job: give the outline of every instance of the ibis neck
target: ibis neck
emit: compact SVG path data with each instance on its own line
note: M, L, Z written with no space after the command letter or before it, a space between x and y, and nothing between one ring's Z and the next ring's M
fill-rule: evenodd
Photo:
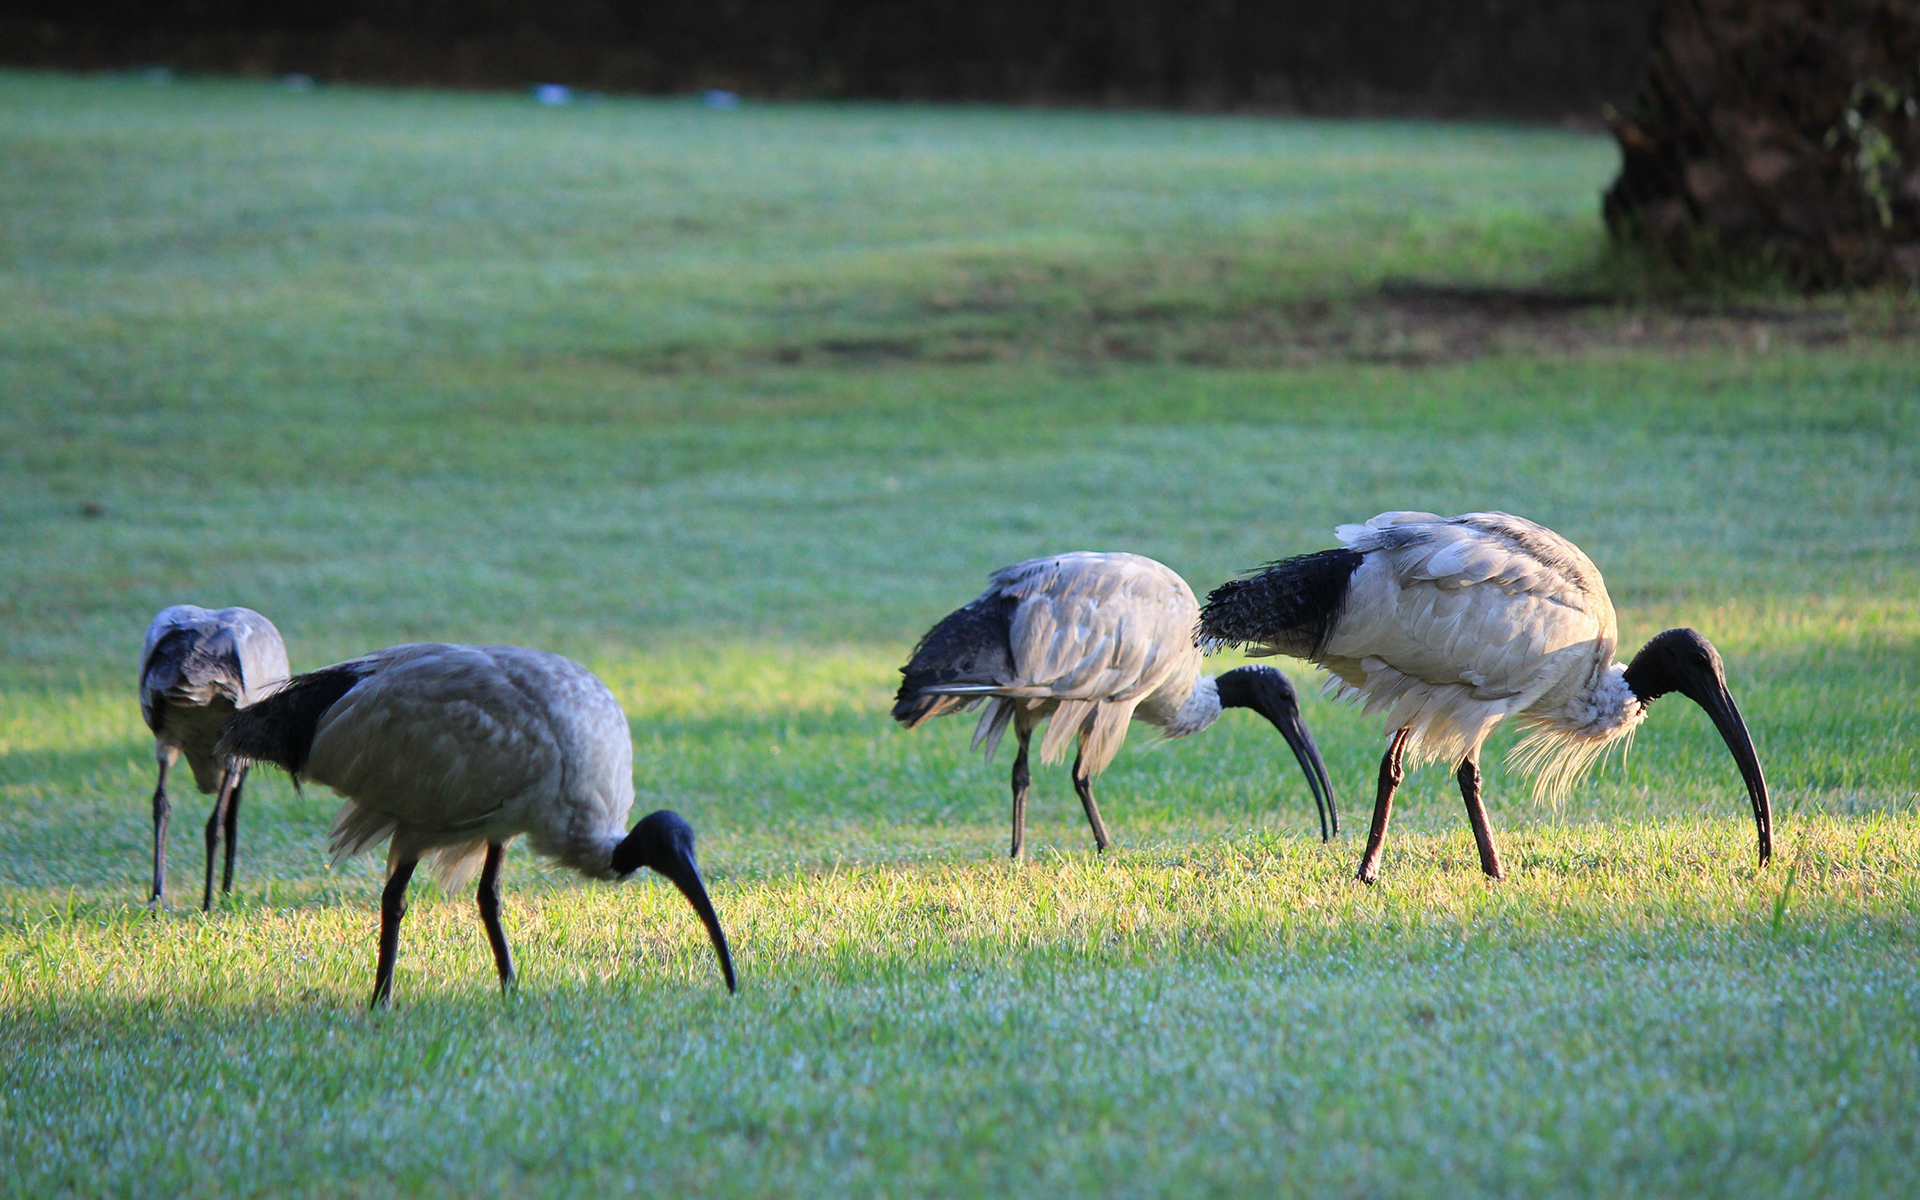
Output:
M589 878L611 881L624 876L615 865L616 852L624 839L623 835L615 834L565 835L556 837L549 831L534 831L529 834L529 842L535 851Z
M1223 706L1214 676L1198 675L1190 691L1182 702L1161 720L1155 721L1167 738L1185 737L1200 732L1212 725L1219 718ZM1143 705L1142 716L1146 716Z
M1562 710L1562 720L1555 722L1566 733L1584 740L1610 742L1626 736L1644 719L1650 701L1640 697L1628 683L1624 665L1616 663L1605 669L1592 689Z

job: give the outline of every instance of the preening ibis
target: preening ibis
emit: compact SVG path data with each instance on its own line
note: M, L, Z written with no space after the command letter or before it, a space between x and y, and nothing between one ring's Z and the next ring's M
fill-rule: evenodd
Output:
M235 862L237 821L247 764L217 754L214 748L222 726L235 710L255 703L289 678L288 659L281 636L273 624L258 612L238 606L211 611L194 605L174 605L156 615L146 633L139 673L139 693L142 715L154 736L159 778L152 799L154 846L150 904L163 900L165 881L165 848L170 813L167 780L170 769L184 753L200 792L217 796L204 833L207 855L202 909L211 909L215 852L223 832L226 843L222 892L231 892Z
M1201 618L1202 642L1307 658L1329 671L1332 690L1363 701L1367 712L1387 711L1390 740L1379 771L1376 804L1358 879L1375 880L1394 791L1407 768L1425 761L1453 762L1485 874L1498 879L1503 873L1480 796L1479 755L1483 742L1501 722L1513 717L1531 732L1518 748L1517 762L1535 773L1536 794L1555 795L1571 785L1607 747L1629 737L1656 698L1677 691L1705 708L1732 753L1749 793L1762 865L1772 855L1768 789L1749 734L1727 686L1720 655L1700 632L1682 627L1656 635L1624 666L1613 661L1617 643L1616 617L1600 573L1578 547L1547 528L1507 513L1481 512L1446 518L1423 512L1391 512L1335 530L1344 547L1285 559L1252 576L1224 584L1211 593Z
M1012 771L1012 858L1022 854L1031 732L1051 717L1040 751L1042 763L1057 762L1076 735L1080 745L1071 776L1100 850L1111 845L1090 782L1112 761L1135 718L1156 727L1167 738L1184 737L1210 727L1226 707L1252 708L1274 724L1294 751L1316 800L1323 839L1338 833L1337 813L1320 754L1299 712L1295 693L1285 676L1268 666L1243 667L1212 678L1201 673L1202 653L1194 637L1199 605L1181 576L1157 561L1129 553L1075 552L1017 563L993 573L985 593L936 624L920 641L903 673L891 716L911 729L930 718L987 702L972 740L990 758L1010 722L1019 743Z
M420 858L432 856L449 887L459 886L479 869L478 906L504 990L514 984L514 966L499 918L498 877L507 841L525 834L534 850L594 879L624 879L643 865L663 875L680 889L708 930L730 992L736 983L727 942L696 867L693 830L677 813L661 810L624 829L634 798L631 735L622 709L607 687L587 669L557 654L517 647L410 643L300 675L268 699L235 715L219 744L221 753L273 764L331 787L345 798L332 830L331 847L336 862L387 839L389 848L373 1006L389 1000L406 888Z

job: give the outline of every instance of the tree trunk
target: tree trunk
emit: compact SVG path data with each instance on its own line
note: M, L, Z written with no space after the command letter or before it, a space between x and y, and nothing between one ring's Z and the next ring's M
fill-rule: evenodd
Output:
M1605 197L1604 217L1616 238L1645 243L1685 268L1717 255L1768 261L1808 288L1867 283L1890 277L1920 284L1920 0L1661 0L1653 14L1649 68L1631 112L1608 116L1623 153L1622 172Z

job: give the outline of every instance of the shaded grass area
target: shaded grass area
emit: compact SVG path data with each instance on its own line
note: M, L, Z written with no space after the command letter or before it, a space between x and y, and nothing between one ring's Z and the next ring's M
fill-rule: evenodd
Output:
M1590 134L1497 127L839 106L705 110L666 101L541 110L518 98L0 77L0 1182L9 1193L870 1193L1885 1195L1914 1173L1915 690L1920 654L1920 406L1906 297L1856 298L1676 317L1604 249L1594 214L1613 151ZM883 713L912 639L1010 560L1082 546L1151 553L1205 587L1278 556L1327 546L1335 523L1404 508L1516 510L1572 536L1606 572L1628 647L1670 624L1695 624L1720 646L1776 793L1778 863L1758 871L1736 773L1701 714L1673 700L1559 809L1534 806L1522 778L1490 762L1488 802L1514 878L1487 887L1444 771L1409 780L1378 889L1348 885L1358 839L1319 845L1304 784L1272 732L1241 713L1176 746L1134 737L1099 787L1119 851L1098 861L1062 769L1036 772L1028 865L1005 865L1006 768L966 754L964 721L903 733ZM391 1015L358 1012L370 981L379 863L324 863L332 801L262 771L248 787L237 898L213 916L140 910L153 769L130 678L145 621L179 600L255 605L281 625L297 670L409 638L525 643L572 653L608 679L632 720L640 805L686 812L742 965L743 993L726 1001L697 925L666 886L590 887L512 854L506 916L526 986L501 1002L469 900L418 883ZM1562 315L1571 334L1381 322L1382 284L1625 296ZM1364 824L1380 730L1353 710L1306 700L1351 829ZM176 797L174 895L197 894L199 798ZM1843 337L1756 336L1794 322Z
M188 590L246 585L308 644L328 627L487 640L516 630L576 651L604 639L662 641L691 626L813 641L904 639L975 589L992 566L1061 545L1126 546L1163 558L1202 586L1279 555L1326 546L1332 525L1390 507L1513 508L1566 531L1602 564L1621 603L1772 592L1874 594L1914 578L1915 411L1904 357L1741 363L1506 363L1414 376L1383 370L1201 376L1172 371L1113 372L1091 380L998 369L811 376L797 394L752 377L733 381L750 404L720 419L624 418L613 396L589 414L471 409L449 388L427 412L283 409L204 425L165 410L127 421L91 416L62 438L74 411L36 421L19 413L9 455L23 484L3 501L19 532L7 611L34 615L7 628L9 670L26 673L125 660L108 631ZM342 656L365 647L336 637L323 652ZM331 614L304 631L296 609ZM554 577L564 578L569 601L553 604Z

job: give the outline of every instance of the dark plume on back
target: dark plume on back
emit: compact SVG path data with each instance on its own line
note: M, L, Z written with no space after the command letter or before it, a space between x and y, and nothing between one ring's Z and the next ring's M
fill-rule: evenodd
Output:
M1361 553L1345 548L1314 552L1273 563L1258 574L1224 583L1210 593L1201 612L1198 636L1204 646L1248 646L1308 659L1316 658L1324 648L1338 615L1351 577L1365 557Z
M1014 597L990 593L948 615L921 639L907 665L902 668L903 679L892 710L893 718L911 728L929 718L973 703L977 697L925 694L925 689L957 683L996 684L1006 679L1013 665L1009 631L1012 614L1019 602Z
M250 707L239 711L226 725L216 750L221 755L274 764L297 777L304 771L319 722L328 710L373 670L371 664L355 661L330 666L293 678L285 687Z

